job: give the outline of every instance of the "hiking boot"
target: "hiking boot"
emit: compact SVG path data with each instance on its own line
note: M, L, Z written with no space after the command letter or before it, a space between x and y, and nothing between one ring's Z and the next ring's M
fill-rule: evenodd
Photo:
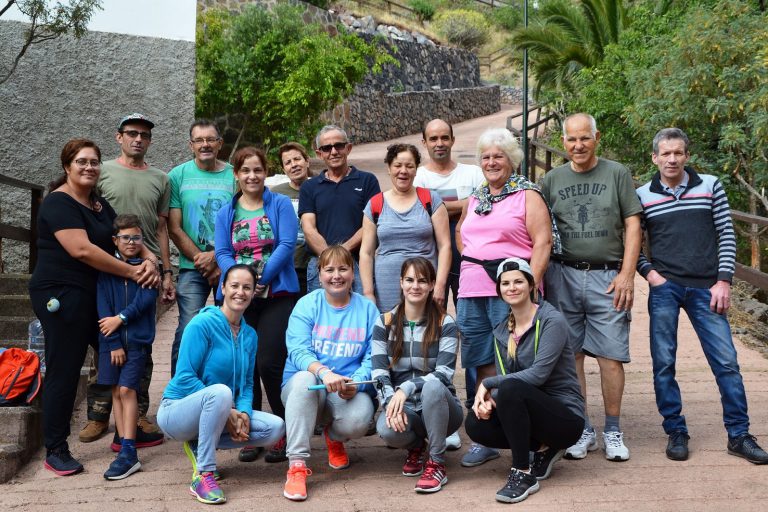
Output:
M471 467L478 466L484 463L497 458L501 456L498 450L484 446L478 443L472 443L467 453L461 458L461 465L465 467Z
M688 445L689 436L686 432L676 431L669 434L668 443L666 449L666 455L668 459L676 461L683 461L688 459L689 454Z
M268 450L264 458L265 462L270 463L275 463L282 462L288 460L286 454L286 439L287 438L283 437L274 445Z
M153 433L148 433L144 431L139 427L137 427L136 434L135 445L137 449L156 446L162 444L164 441L164 434L160 431ZM122 448L122 439L116 430L110 447L113 452L120 452Z
M623 441L623 432L617 431L613 431L609 432L603 432L603 439L605 447L605 455L607 460L616 461L628 461L630 456L628 448L625 445Z
M349 467L349 459L344 446L343 442L331 440L329 436L329 429L327 426L324 431L324 436L328 451L328 463L331 468L339 470Z
M264 451L264 447L248 446L244 446L240 451L238 455L238 460L241 462L252 462L258 459Z
M148 416L141 416L138 421L138 428L142 430L148 434L154 434L160 432L159 427L153 422L146 417Z
M84 469L80 462L73 458L66 444L64 447L54 450L49 450L44 463L44 467L49 470L60 476L69 476L83 471Z
M307 476L311 475L312 471L308 468L303 460L299 460L290 463L284 487L284 497L290 500L297 501L303 501L307 499L306 480Z
M441 490L442 486L448 483L448 478L445 469L445 465L434 461L430 458L425 465L424 470L416 485L414 490L418 493L433 493Z
M594 451L598 449L598 445L595 431L590 429L584 429L580 438L576 443L567 449L564 456L568 459L576 460L585 458L588 452Z
M544 480L549 478L551 472L554 464L556 462L564 455L565 451L564 449L559 450L552 448L545 449L547 450L534 452L530 469L532 475L536 477L537 480Z
M141 464L136 456L131 457L124 452L121 452L110 465L108 469L103 475L106 480L121 480L140 470Z
M409 477L421 475L423 473L425 466L425 450L426 446L424 442L418 448L410 449L408 451L406 459L402 469L402 474Z
M193 478L189 489L190 493L199 501L206 504L218 504L226 502L226 497L216 481L212 472L203 472L205 473L196 474Z
M89 420L79 433L79 441L85 443L89 443L97 440L107 433L108 429L109 423L104 421Z
M192 465L193 469L193 477L198 474L197 459L197 440L193 440L189 441L185 441L183 444L183 448L184 452L190 461ZM217 482L223 478L218 470L213 471L214 478Z
M735 438L729 438L727 446L727 450L729 454L744 458L754 464L764 464L768 463L768 454L757 444L755 436L745 433Z
M461 448L462 444L460 436L458 431L457 431L447 437L446 438L446 449L449 451L455 451Z
M516 503L525 500L529 495L539 491L539 483L535 476L516 469L512 468L509 473L507 482L505 486L497 492L495 497L497 501L507 503Z

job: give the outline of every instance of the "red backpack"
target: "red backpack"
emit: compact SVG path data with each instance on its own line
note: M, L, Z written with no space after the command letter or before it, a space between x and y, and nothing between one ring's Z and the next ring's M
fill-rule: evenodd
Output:
M42 381L39 359L35 353L18 348L10 348L0 352L0 406L31 404L41 388Z
M383 192L379 192L370 199L371 205L371 210L374 224L377 224L379 216L383 208ZM417 194L418 198L430 217L432 216L431 194L429 189L420 187L416 187Z

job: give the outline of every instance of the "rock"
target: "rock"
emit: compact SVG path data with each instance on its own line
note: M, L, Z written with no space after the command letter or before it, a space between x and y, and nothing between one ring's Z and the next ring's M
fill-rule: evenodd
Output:
M353 29L361 29L363 26L362 22L359 20L355 19L356 20L352 21L351 26Z
M361 21L363 28L364 32L372 33L378 29L375 19L370 15L369 15L362 18Z

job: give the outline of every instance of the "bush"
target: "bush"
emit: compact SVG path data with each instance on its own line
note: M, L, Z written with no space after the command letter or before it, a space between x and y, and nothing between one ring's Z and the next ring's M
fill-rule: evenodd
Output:
M523 10L517 6L503 6L505 7L496 8L491 12L492 20L495 24L504 29L511 31L517 28L523 24Z
M488 40L490 29L489 25L485 18L481 13L473 11L460 9L445 11L439 14L435 22L435 28L439 34L443 37L450 43L465 49L471 50L480 47Z
M430 0L409 0L408 5L414 12L419 22L423 24L426 21L431 21L436 13L436 7Z

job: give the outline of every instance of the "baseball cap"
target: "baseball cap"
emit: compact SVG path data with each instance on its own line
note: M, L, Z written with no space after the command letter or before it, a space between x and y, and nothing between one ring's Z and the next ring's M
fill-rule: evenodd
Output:
M533 277L532 271L529 263L525 260L518 258L507 258L498 265L496 276L496 280L498 281L502 273L514 270L518 270Z
M124 125L130 122L141 122L147 125L151 129L156 125L144 115L139 113L133 113L128 115L127 115L121 119L118 126L118 130L122 129Z

